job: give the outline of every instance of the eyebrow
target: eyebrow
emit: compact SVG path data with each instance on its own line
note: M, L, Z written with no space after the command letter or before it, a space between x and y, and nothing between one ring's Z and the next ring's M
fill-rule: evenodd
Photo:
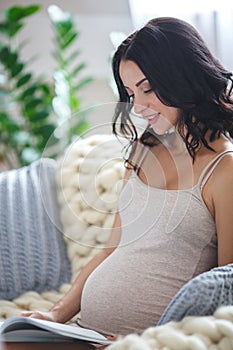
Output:
M143 78L135 84L136 87L140 86L143 82L147 80L147 78L145 77ZM131 89L127 86L123 86L127 89Z
M146 80L148 79L145 77L139 81L134 85L137 87L139 86Z

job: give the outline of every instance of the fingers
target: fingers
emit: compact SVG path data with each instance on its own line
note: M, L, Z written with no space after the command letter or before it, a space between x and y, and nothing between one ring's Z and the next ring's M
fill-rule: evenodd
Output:
M23 311L25 312L21 312L20 316L27 317L42 319L44 318L42 314L40 312L30 311Z
M107 336L106 338L111 341L114 341L118 339L118 335L109 335L111 336Z
M24 311L20 313L20 317L21 316L27 317L32 316L30 315L35 312L32 311Z
M53 313L49 312L31 311L22 311L20 315L24 317L27 317L39 319L50 321L56 322L54 321L56 321L54 317Z

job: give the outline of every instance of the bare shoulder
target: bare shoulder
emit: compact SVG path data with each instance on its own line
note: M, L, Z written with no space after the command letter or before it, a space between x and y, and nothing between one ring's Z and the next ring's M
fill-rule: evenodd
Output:
M219 266L228 264L233 262L233 254L232 250L233 240L233 217L232 213L233 203L233 152L224 155L221 159L213 173L212 190L213 198L214 214L217 232L218 240L218 264Z
M232 148L232 152L226 153L222 158L215 170L213 174L213 183L215 187L216 190L221 190L222 192L225 188L229 190L232 189L233 191L233 150Z

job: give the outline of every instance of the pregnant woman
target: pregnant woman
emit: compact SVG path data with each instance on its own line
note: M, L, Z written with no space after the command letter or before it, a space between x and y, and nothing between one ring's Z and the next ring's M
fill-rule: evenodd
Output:
M233 262L233 148L232 144L233 122L232 73L226 70L212 54L199 34L192 26L185 22L174 18L156 18L147 23L144 27L130 35L118 48L113 59L113 71L119 94L119 102L116 108L113 123L113 132L125 136L129 141L129 151L125 156L126 169L123 188L120 195L118 208L111 235L105 249L101 250L88 264L77 278L69 292L46 313L40 312L25 312L23 315L59 322L66 322L81 310L81 319L77 321L81 326L88 327L108 335L117 334L125 335L133 332L140 333L147 327L156 325L167 305L182 286L195 276L216 266L224 265ZM131 117L132 112L145 120L147 124L144 131L139 135Z

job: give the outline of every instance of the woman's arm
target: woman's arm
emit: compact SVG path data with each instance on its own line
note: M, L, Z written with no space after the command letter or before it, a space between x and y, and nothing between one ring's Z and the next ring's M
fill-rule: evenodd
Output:
M214 212L217 231L218 239L218 265L221 266L231 263L233 263L233 153L225 156L215 170L213 174L213 178L211 186L212 187Z
M95 256L91 260L83 269L73 283L69 291L57 302L53 306L49 311L50 312L31 311L22 312L21 315L24 316L37 318L44 319L60 323L64 323L70 319L76 314L80 311L80 307L82 291L85 283L90 274L94 271L96 267L100 265L116 248L119 243L121 235L121 226L119 213L117 211L115 218L110 237L106 245L106 248L104 248Z
M60 322L63 323L67 321L80 311L80 306L82 291L85 283L90 274L115 250L119 243L121 234L121 225L119 213L117 213L114 222L110 237L106 245L106 248L103 249L95 256L92 259L83 269L79 275L74 282L70 290L66 293L64 297L55 304L50 311L54 314L56 318L56 322Z

